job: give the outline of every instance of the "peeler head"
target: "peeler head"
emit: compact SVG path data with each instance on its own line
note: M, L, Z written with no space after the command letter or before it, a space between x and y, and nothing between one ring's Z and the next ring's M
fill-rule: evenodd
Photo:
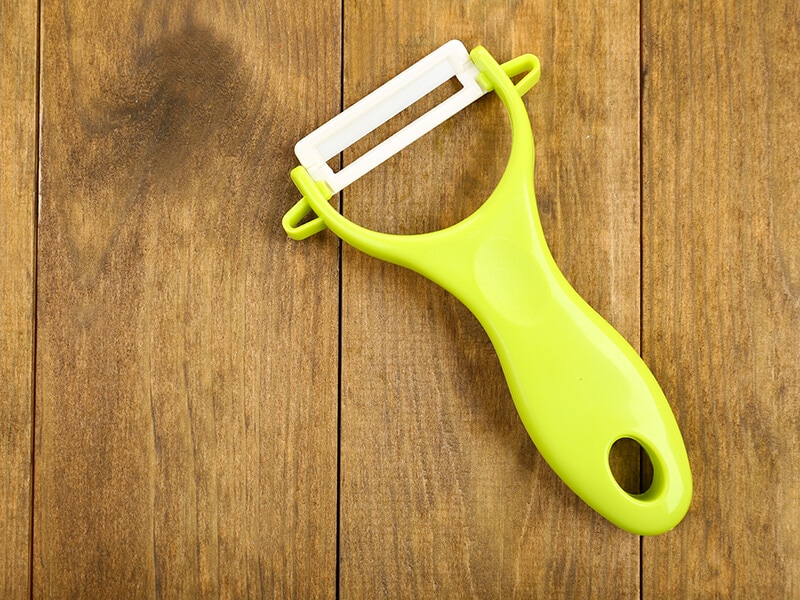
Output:
M283 218L283 226L289 237L299 241L327 228L321 215L305 223L300 223L312 210L308 202L308 191L303 189L298 182L312 187L314 196L319 192L326 200L418 139L494 88L494 84L484 71L481 60L489 55L480 45L470 53L461 41L451 40L297 142L294 149L300 164L292 173L292 178L305 195ZM457 92L354 160L337 172L328 165L328 161L451 79L456 79L461 85ZM508 80L513 95L523 96L539 79L540 65L537 57L525 54L503 64L498 72ZM522 79L513 85L510 79L524 73ZM520 103L519 111L524 114L524 109Z
M468 51L460 41L452 40L425 57L299 141L295 146L295 154L314 180L325 184L332 194L338 192L485 94L486 90L478 83L480 72L471 60ZM462 88L447 99L337 172L327 165L327 161L382 125L453 77L462 84Z

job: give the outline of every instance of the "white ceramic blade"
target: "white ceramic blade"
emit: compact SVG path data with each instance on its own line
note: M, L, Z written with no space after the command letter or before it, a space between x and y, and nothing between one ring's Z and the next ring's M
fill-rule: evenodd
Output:
M453 39L419 61L299 141L294 148L296 156L315 181L323 181L336 193L422 136L486 93L477 82L479 71L472 62L464 45ZM327 166L327 161L455 76L463 86L460 90L337 172Z

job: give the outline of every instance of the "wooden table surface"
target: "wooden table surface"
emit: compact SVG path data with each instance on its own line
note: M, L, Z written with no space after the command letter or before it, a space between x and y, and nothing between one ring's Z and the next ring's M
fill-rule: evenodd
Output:
M0 6L0 598L22 598L748 598L800 598L800 5L794 0L662 0L463 2L436 0L373 3L353 0L105 2L10 0ZM685 520L668 534L644 539L619 530L582 503L542 461L516 414L492 346L474 317L446 292L416 274L362 255L325 232L302 243L286 239L279 218L300 197L288 178L294 141L452 37L487 48L502 61L528 51L542 58L543 78L526 98L537 143L536 186L543 227L557 262L576 289L640 351L665 390L684 435L694 476L694 501ZM369 227L401 233L439 229L472 213L496 184L509 149L509 128L498 99L489 96L349 188L338 201L350 218ZM638 483L641 457L635 447L614 456L621 479Z

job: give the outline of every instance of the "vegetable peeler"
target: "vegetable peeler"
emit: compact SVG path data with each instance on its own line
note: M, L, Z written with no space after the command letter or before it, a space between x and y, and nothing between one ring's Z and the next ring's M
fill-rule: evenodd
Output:
M412 269L445 288L468 307L485 329L497 353L514 402L524 426L544 459L573 491L607 520L636 535L655 535L672 529L687 513L692 493L691 474L683 439L666 397L650 370L626 340L579 296L560 271L547 246L536 206L533 178L534 148L532 129L522 97L540 78L540 61L528 53L500 65L481 45L469 53L460 41L448 42L298 142L294 149L300 163L290 175L303 197L283 217L283 227L291 238L301 240L328 228L346 242L369 255ZM510 117L512 141L507 167L492 194L476 211L455 225L434 232L411 235L382 234L350 222L329 203L333 195L465 107L492 90L501 99ZM337 172L325 162L454 76L461 84L459 91ZM642 494L631 494L621 488L608 465L611 446L623 437L638 441L653 463L652 485Z

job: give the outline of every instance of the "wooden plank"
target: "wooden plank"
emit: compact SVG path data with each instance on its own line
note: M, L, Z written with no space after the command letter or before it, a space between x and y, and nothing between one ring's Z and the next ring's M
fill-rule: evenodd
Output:
M31 445L33 390L33 349L35 269L36 135L36 90L37 8L35 2L16 2L0 7L0 155L0 214L2 218L0 239L0 508L0 596L11 599L27 597L29 593L31 497Z
M30 576L31 495L33 387L35 257L36 149L37 110L36 102L38 10L35 1L4 2L0 7L0 424L0 563L0 597L11 600L29 597Z
M298 245L287 239L280 226L281 214L299 197L288 178L294 140L338 109L338 91L327 75L339 72L339 6L332 2L279 1L220 5L210 2L128 2L84 4L46 0L43 6L43 133L36 441L34 592L39 597L153 598L248 597L333 598L335 590L338 280L335 240Z
M639 539L615 528L577 499L540 459L516 414L491 344L472 315L448 294L417 275L344 248L343 257L340 592L342 598L455 597L503 598L548 597L639 598ZM559 263L579 291L637 345L639 325L638 4L627 1L610 2L596 8L576 4L565 10L557 3L476 3L412 2L376 11L363 2L345 2L345 102L349 105L450 38L460 38L470 47L481 43L502 61L524 52L538 53L544 63L542 80L529 96L528 104L538 142L537 189L546 234ZM343 192L344 212L356 222L385 231L405 233L438 229L466 217L487 197L500 176L509 147L507 119L497 98L470 108ZM627 469L636 478L638 456ZM362 144L344 158L361 152Z
M800 255L798 198L800 194L800 110L800 11L795 1L678 3L649 0L644 6L644 70L646 74L643 112L644 352L671 397L686 438L695 484L695 498L686 520L670 534L644 542L644 598L800 598L800 387Z

